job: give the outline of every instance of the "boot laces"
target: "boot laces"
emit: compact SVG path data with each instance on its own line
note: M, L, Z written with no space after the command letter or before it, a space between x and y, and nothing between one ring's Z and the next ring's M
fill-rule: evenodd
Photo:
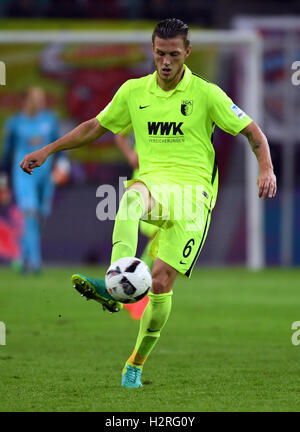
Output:
M140 375L141 373L140 369L137 367L128 367L127 370L127 377L130 382L134 383Z

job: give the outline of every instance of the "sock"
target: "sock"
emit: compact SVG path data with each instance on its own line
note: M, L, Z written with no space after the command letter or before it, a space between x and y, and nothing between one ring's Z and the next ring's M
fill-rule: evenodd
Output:
M173 291L163 294L158 294L148 293L149 301L140 320L140 328L134 351L128 359L126 364L130 364L134 366L143 366L147 358L156 344L160 336L161 332L167 321L170 314L172 303L172 297Z
M113 245L111 257L111 263L112 263L121 258L126 257L135 257L136 253L138 238L138 233L139 221L145 212L145 205L141 193L133 189L129 189L124 194L121 200L115 222L113 234Z
M152 240L149 240L141 256L141 260L145 262L148 266L151 271L153 266L154 260L153 258L149 256L149 251L151 247Z

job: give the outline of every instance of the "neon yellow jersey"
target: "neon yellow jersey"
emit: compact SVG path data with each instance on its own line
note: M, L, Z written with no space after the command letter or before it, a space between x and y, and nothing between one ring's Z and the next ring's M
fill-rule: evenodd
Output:
M211 83L191 72L185 64L185 71L183 77L174 90L166 92L157 85L157 72L138 79L132 79L125 82L117 92L112 100L97 117L101 125L116 134L123 131L132 125L134 132L137 152L139 159L139 178L151 179L165 184L172 183L183 185L202 184L206 190L203 195L211 207L214 205L217 193L218 173L212 141L212 137L215 125L234 136L253 121L216 85Z

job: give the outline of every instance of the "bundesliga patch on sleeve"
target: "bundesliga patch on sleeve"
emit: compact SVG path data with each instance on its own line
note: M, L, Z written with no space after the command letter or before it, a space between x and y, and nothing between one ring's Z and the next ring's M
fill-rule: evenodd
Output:
M231 109L238 118L241 119L245 117L246 115L246 113L239 108L239 107L234 104L233 103L230 107Z

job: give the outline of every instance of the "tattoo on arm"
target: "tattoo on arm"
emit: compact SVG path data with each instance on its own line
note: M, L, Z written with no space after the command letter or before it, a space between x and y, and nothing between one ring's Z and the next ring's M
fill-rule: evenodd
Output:
M251 146L252 150L258 159L258 151L261 147L261 141L254 138L252 132L250 132L250 131L246 133L246 136Z
M249 125L243 130L241 132L247 139L256 158L258 162L261 171L266 170L273 169L273 167L268 142L266 137L257 125L254 122Z

